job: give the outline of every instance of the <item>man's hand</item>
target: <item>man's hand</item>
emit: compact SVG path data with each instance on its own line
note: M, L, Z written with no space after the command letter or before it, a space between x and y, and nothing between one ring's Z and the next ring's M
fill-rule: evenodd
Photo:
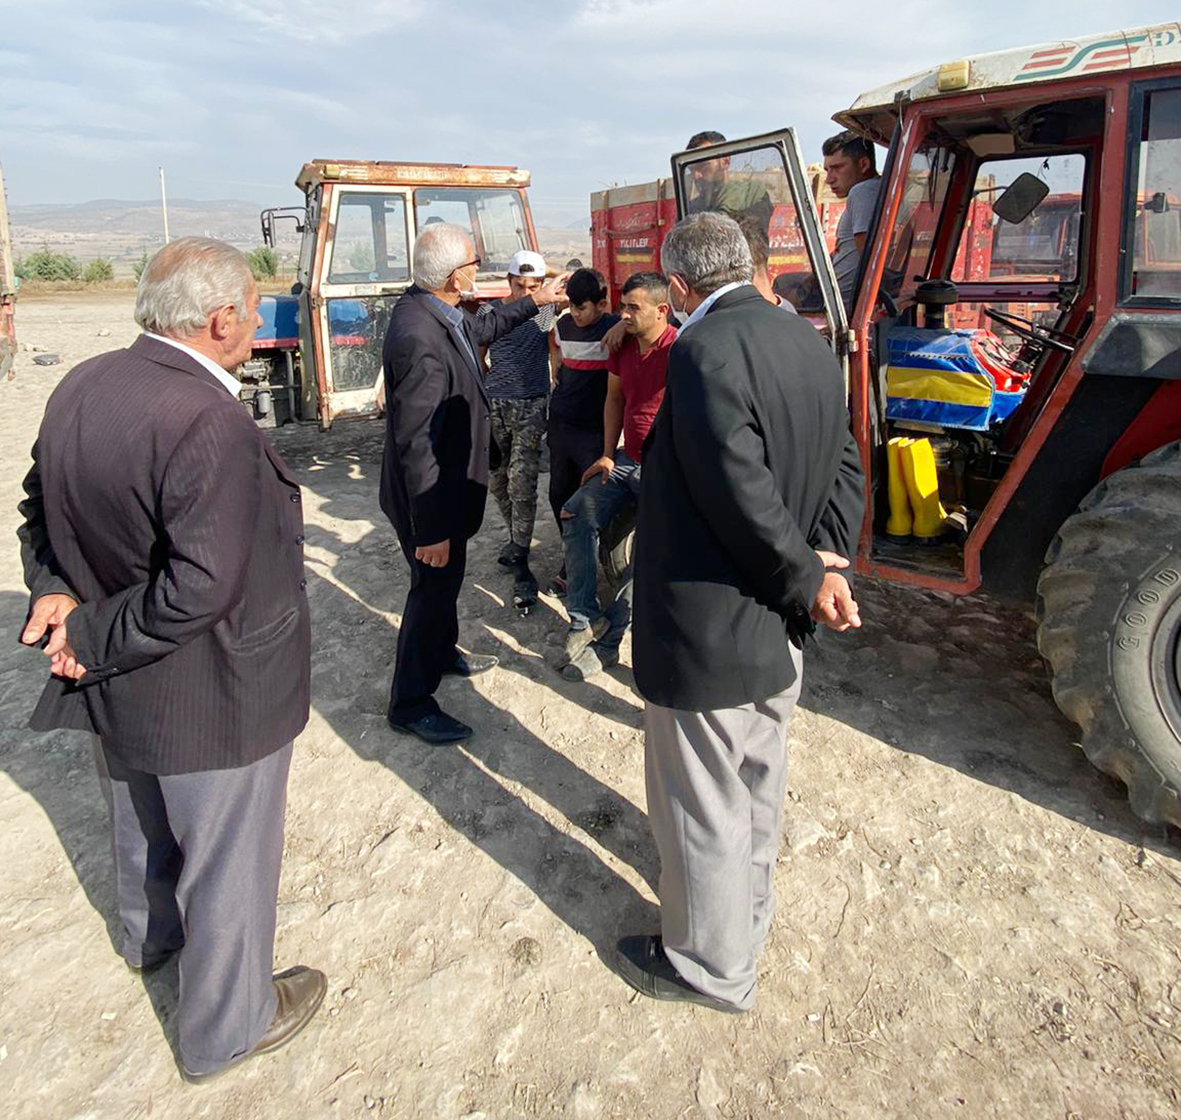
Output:
M572 273L565 272L547 280L542 286L531 294L538 307L566 302L566 284Z
M851 628L859 628L861 624L858 605L854 599L847 580L837 571L830 570L849 568L849 559L830 552L818 551L818 555L827 570L823 581L814 601L811 613L813 620L837 632L844 632Z
M79 605L72 596L58 593L41 596L34 604L28 621L20 637L22 644L35 645L48 633L49 637L42 652L51 659L50 669L54 675L77 680L86 673L86 668L78 662L68 641L66 623L67 616Z
M581 484L585 484L596 476L600 475L600 482L605 483L615 464L613 458L603 455L586 469L581 478Z
M624 321L620 320L606 331L602 340L607 347L613 352L618 350L623 344L627 336L627 325Z
M449 561L449 539L435 544L417 547L415 551L415 558L427 566L439 568L446 566Z

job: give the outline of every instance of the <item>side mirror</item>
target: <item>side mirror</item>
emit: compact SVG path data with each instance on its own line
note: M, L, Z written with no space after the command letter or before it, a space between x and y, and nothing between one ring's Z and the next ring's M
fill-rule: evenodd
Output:
M1165 213L1169 211L1169 206L1166 194L1163 192L1155 192L1143 205L1143 210L1159 214Z
M1013 224L1018 224L1024 221L1044 199L1049 192L1049 185L1029 172L1019 174L993 203L993 212L1002 219Z

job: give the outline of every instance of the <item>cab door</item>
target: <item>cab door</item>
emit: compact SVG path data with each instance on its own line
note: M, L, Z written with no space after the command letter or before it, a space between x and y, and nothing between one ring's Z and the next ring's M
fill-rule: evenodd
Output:
M768 271L775 293L827 334L842 365L847 387L849 338L846 315L794 130L780 131L676 153L671 159L678 217L705 210L723 211L741 222L754 221L765 230L769 244Z
M336 417L376 414L376 390L382 375L382 348L392 306L411 281L409 215L409 195L404 189L367 186L334 185L327 201L327 227L309 307L320 386L320 421L326 429Z

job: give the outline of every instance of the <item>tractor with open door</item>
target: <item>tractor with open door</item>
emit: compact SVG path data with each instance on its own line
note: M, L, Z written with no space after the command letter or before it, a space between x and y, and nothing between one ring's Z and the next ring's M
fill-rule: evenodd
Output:
M769 228L775 288L829 336L847 371L852 422L867 475L867 513L856 558L859 571L922 588L965 594L979 590L1036 605L1039 646L1051 670L1057 704L1081 729L1081 746L1096 765L1126 782L1134 811L1147 821L1181 825L1181 26L1168 24L959 60L864 94L835 120L885 149L877 209L861 261L856 297L847 320L798 149L791 130L679 153L671 159L678 215L692 209L698 182L720 176L756 180L774 203ZM984 267L964 268L985 212L991 249Z

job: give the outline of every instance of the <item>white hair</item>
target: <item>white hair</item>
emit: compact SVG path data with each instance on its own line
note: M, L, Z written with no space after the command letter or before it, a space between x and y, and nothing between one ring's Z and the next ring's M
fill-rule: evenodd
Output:
M248 262L239 250L224 242L207 238L187 237L173 241L157 252L144 267L137 290L134 318L143 330L166 337L187 338L203 330L211 314L219 308L232 304L239 319L245 318L254 282Z
M753 264L749 247L740 227L734 219L720 212L707 211L692 215L679 221L666 237L661 246L661 263L666 275L679 274L698 295L706 296L724 285L735 282L750 282L753 274Z
M426 291L437 291L443 288L453 271L471 261L474 253L471 233L459 225L434 221L420 232L415 241L413 251L413 279L415 284Z

